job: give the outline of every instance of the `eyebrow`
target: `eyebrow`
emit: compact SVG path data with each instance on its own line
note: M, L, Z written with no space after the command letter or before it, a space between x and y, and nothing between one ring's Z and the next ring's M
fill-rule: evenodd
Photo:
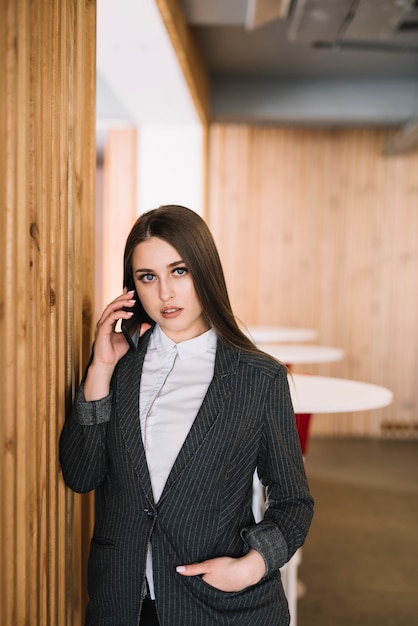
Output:
M134 271L135 274L140 273L153 273L156 271L155 270L148 268L139 268ZM185 264L183 260L179 260L171 263L166 267L171 268L173 268L179 265Z

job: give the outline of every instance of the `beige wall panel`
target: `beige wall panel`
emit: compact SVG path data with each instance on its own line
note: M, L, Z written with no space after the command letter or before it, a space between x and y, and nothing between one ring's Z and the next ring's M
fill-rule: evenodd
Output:
M390 158L383 156L383 148L392 133L381 130L282 129L274 127L251 127L243 125L211 125L209 147L209 222L218 243L235 312L247 324L304 326L318 329L320 344L342 347L347 357L340 363L298 366L295 370L367 381L388 387L394 391L395 399L391 407L367 412L318 416L313 421L313 433L328 435L376 436L391 434L417 436L418 368L418 153Z
M0 566L0 624L6 626L34 625L82 625L85 601L85 543L91 524L90 498L75 497L64 486L58 464L58 437L89 352L92 338L94 249L95 87L95 3L88 0L45 0L40 2L0 0L0 231L0 349L3 357L0 381L1 410L0 433L2 453L0 459L0 531L2 538Z
M106 305L123 292L123 256L126 239L136 218L137 133L135 128L109 129L106 134L103 169L103 197L102 204L98 206L98 219L102 232L97 251L97 262L96 281L97 289L96 314L97 320Z

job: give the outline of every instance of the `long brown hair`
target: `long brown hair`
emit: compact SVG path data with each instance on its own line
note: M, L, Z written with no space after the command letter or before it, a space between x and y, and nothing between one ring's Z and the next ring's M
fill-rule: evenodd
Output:
M157 237L167 242L177 250L190 273L206 321L216 332L218 336L230 344L245 351L260 352L239 327L232 311L220 258L210 230L202 218L195 212L185 207L177 205L165 205L141 215L134 224L126 242L124 257L124 287L133 288L132 257L137 245L152 237ZM151 322L139 302L134 321L137 324L144 321Z

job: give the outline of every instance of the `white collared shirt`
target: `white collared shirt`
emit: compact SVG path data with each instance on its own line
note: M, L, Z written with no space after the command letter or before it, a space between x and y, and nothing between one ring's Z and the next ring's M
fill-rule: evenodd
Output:
M141 430L155 503L159 500L170 472L198 412L213 376L215 360L217 339L215 331L211 329L199 336L176 344L164 334L160 327L156 325L150 338L143 366L140 388L140 414ZM147 577L152 598L154 597L153 588L151 562L149 557L147 567Z

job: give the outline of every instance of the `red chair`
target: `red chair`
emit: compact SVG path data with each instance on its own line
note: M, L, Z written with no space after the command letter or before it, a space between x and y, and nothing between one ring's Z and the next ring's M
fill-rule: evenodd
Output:
M310 425L312 414L295 414L296 424L303 456L305 457L307 453L309 437Z

